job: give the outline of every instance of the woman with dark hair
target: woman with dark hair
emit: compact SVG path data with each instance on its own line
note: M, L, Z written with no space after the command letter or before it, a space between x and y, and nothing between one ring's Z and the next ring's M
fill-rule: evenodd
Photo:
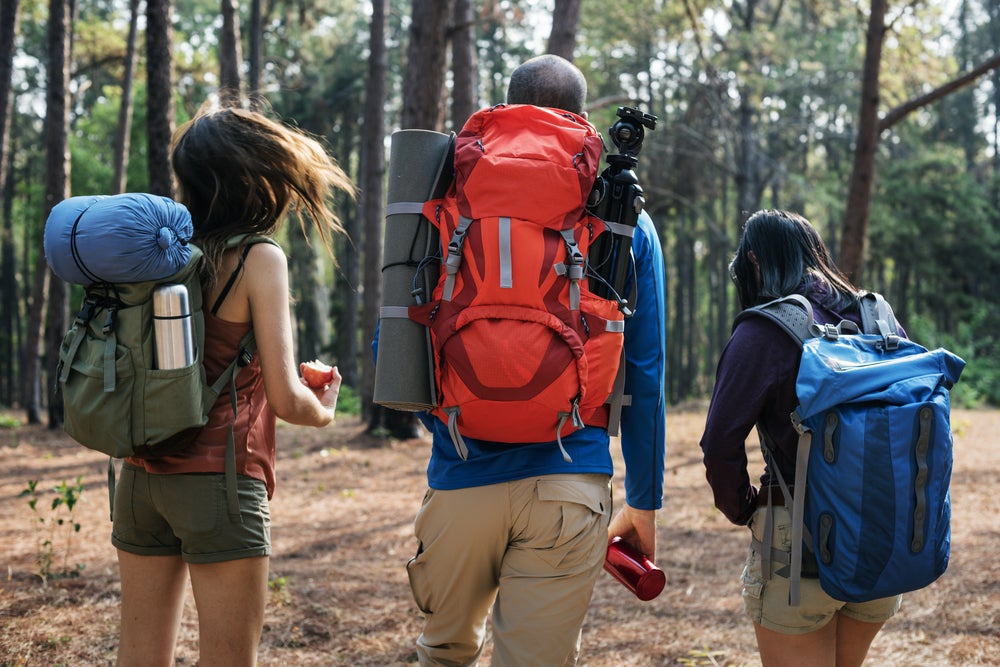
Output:
M179 200L190 210L194 228L193 240L204 252L201 274L205 307L205 369L212 383L235 355L242 337L253 329L258 352L237 378L235 404L226 387L209 414L208 423L184 450L156 459L127 458L115 491L112 542L117 547L121 582L121 633L118 666L171 666L189 578L198 613L200 665L252 666L257 664L257 648L262 631L271 548L269 504L275 485L276 419L320 428L333 422L341 378L335 367L322 387L311 388L298 374L304 365L295 363L290 315L287 257L275 243L255 243L229 247L228 239L242 235L274 236L292 209L318 232L329 252L331 237L344 231L331 205L335 191L355 192L348 177L316 139L260 113L235 108L204 109L177 130L173 138L172 165L179 187ZM228 516L225 466L235 465L237 517ZM235 443L235 461L227 463L227 438L231 424ZM238 405L235 424L232 405Z
M746 317L738 322L718 362L716 382L701 443L707 479L712 489L716 506L733 524L750 526L753 536L742 577L744 609L753 622L763 667L857 667L863 664L869 648L885 621L899 611L900 595L858 604L835 600L823 591L817 578L802 577L800 605L790 605L788 573L776 568L768 579L764 574L759 550L767 511L772 511L773 530L772 551L791 552L791 515L777 480L775 465L786 483L793 487L798 438L789 417L798 404L795 387L802 347L767 317ZM837 324L846 319L861 325L861 292L838 270L816 229L802 216L786 211L768 210L755 213L747 220L730 269L743 310L792 294L799 294L810 300L818 324ZM756 426L772 450L766 458L759 489L752 485L747 468L746 439Z

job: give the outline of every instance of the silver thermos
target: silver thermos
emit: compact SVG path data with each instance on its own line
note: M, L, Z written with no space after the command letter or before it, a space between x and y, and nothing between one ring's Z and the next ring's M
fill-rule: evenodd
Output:
M185 286L180 284L168 284L157 287L153 293L154 337L157 369L183 368L194 363L194 348L190 302L188 292Z

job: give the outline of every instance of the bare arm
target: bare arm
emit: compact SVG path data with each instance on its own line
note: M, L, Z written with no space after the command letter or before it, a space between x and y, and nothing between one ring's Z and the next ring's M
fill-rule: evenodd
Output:
M327 387L315 390L308 388L297 374L299 366L293 356L293 337L290 317L287 260L280 248L269 244L257 244L251 248L244 267L242 283L246 293L250 316L257 342L266 396L276 416L289 423L313 426L324 426L333 421L341 379L335 368L333 380Z

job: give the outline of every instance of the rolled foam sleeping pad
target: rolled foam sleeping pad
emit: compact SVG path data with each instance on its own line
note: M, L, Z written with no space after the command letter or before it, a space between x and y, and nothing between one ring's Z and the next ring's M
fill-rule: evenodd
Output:
M374 403L400 411L423 411L436 407L436 394L428 328L406 317L405 309L418 303L415 299L415 285L419 287L420 303L427 303L438 276L436 261L418 272L416 264L439 249L438 230L418 212L423 202L443 196L444 190L450 182L454 135L419 129L404 129L391 135L387 193L387 211L383 242L383 283L374 389ZM394 212L394 206L403 205L406 212Z
M116 195L94 195L70 197L54 206L44 228L44 248L46 259L53 273L65 282L86 285L97 283L124 283L163 279L179 271L190 259L192 252L189 242L193 233L192 217L186 207L170 198L142 193L128 193Z

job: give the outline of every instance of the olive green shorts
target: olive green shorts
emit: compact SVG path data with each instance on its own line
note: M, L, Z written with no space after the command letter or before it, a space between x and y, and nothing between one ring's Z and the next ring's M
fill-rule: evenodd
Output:
M269 556L271 552L269 507L265 485L262 481L243 476L238 476L238 497L242 522L234 522L229 518L224 475L211 473L179 474L149 474L144 469L125 463L115 488L112 543L120 550L143 556L181 555L188 563L211 563L260 556Z
M789 578L774 572L769 580L763 575L760 555L751 543L742 578L742 594L746 614L756 623L767 629L784 634L803 634L820 629L839 613L862 622L882 623L897 613L901 604L901 595L859 603L839 601L824 592L818 578L801 578L800 605L794 608L788 604ZM774 549L791 552L791 515L786 507L773 507L774 530L772 544ZM767 507L759 507L753 516L751 529L756 540L762 540Z

